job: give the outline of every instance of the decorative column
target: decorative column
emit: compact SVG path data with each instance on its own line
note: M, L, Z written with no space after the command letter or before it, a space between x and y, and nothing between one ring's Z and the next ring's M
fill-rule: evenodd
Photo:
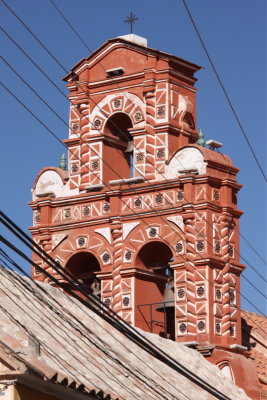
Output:
M112 287L112 294L111 307L117 314L121 315L122 307L122 301L121 278L121 274L120 274L122 262L122 242L123 244L122 235L122 226L119 220L114 220L116 221L112 221L111 229L113 241L113 263L112 280L113 278Z
M46 253L50 254L51 252L52 241L51 240L51 236L50 234L46 234L42 236L41 236L39 240L39 245ZM46 262L40 259L40 264L45 270L49 270L48 272L52 274L53 275L55 275L55 273L48 264L44 263ZM51 283L50 279L44 275L44 279L43 281L47 283Z
M196 315L195 292L195 271L194 267L195 253L195 229L194 227L195 215L190 212L183 215L185 227L185 244L186 242L184 266L176 268L175 274L176 296L177 302L176 306L177 332L178 337L191 336L190 341L192 339L192 335L196 335Z
M231 333L230 298L230 273L229 271L231 266L229 258L229 237L230 225L233 218L227 213L223 213L220 219L221 225L221 234L222 238L221 243L221 251L222 257L226 265L223 267L222 274L223 281L222 292L223 315L222 320L222 334L225 338L225 336L230 336L232 332Z
M85 99L82 104L80 104L81 121L80 124L81 146L80 145L81 151L80 157L81 159L80 173L81 179L80 184L83 188L83 186L87 186L89 183L89 148L88 143L89 127L88 129L89 123L89 103L87 99Z
M195 293L196 289L195 280L195 273L194 262L196 254L195 249L196 235L194 223L195 221L195 216L192 212L184 215L185 232L186 246L186 288L187 310L188 319L187 330L187 334L189 335L193 334L194 336L196 333L196 325L197 321L196 316L196 304Z
M155 108L156 106L154 72L152 69L146 69L145 72L145 76L144 78L146 82L143 91L144 98L146 105L146 162L145 167L146 179L155 179L155 131L154 131L156 112Z

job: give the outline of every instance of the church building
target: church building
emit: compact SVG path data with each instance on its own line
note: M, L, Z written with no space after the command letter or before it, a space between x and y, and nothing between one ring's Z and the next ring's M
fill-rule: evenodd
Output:
M258 399L258 381L256 370L249 359L249 351L241 343L240 276L245 267L239 261L239 219L242 214L237 205L237 194L241 187L236 178L238 171L228 156L217 150L223 145L215 140L204 141L202 132L197 130L196 113L196 74L201 67L176 56L147 47L147 39L131 34L109 40L86 58L78 62L64 78L69 91L70 109L68 138L63 141L68 149L67 163L63 155L59 167L45 167L37 175L32 192L33 225L30 229L33 239L65 269L71 272L88 291L100 297L102 301L131 325L193 348L218 367L253 399ZM33 261L59 279L57 273L34 254ZM37 268L32 268L32 276L35 280L49 282Z

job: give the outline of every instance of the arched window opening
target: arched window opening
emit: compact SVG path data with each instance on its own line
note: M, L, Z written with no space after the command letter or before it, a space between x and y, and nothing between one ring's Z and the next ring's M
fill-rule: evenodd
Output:
M100 266L98 261L96 257L92 254L88 252L79 252L71 256L66 265L66 268L79 282L84 291L88 293L92 293L100 298L100 281L96 277L96 273L100 271ZM79 292L78 288L76 292Z
M158 274L166 275L166 270L169 269L169 262L172 261L173 257L172 251L170 249L165 243L159 242L150 242L143 246L139 252L136 261L137 266L143 268L147 269L152 270Z
M158 333L160 336L174 340L175 339L174 306L174 288L173 271L170 267L169 263L173 260L173 254L169 247L163 242L154 241L143 246L139 252L136 259L136 267L150 272L145 280L143 277L142 283L136 282L137 304L137 316L139 311L140 327L144 324L151 332ZM141 289L138 290L139 283Z
M133 153L133 139L128 130L133 126L130 118L126 113L119 112L112 115L107 121L104 130L105 139L104 142L103 156L105 161L103 178L104 182L108 182L110 180L117 180L121 178L130 178L134 176Z

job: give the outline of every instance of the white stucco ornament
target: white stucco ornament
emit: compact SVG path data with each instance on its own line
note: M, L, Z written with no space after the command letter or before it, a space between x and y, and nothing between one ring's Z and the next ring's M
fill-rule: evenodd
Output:
M167 220L173 223L183 232L184 232L184 224L183 217L181 216L171 216L173 217L168 217Z
M41 174L41 175L38 180L33 194L38 197L43 195L43 196L48 193L53 193L54 197L58 197L57 195L60 191L61 190L63 185L62 180L60 176L57 172L52 170L48 170Z
M192 171L200 175L206 173L206 162L204 162L204 158L201 152L196 148L192 147L188 147L178 151L175 155L174 155L169 164L166 168L165 178L169 179L173 179L179 177L177 176L183 175Z
M48 196L52 196L56 198L62 197L79 194L79 189L70 189L69 181L63 182L62 178L57 171L52 169L48 169L42 173L39 177L35 187L32 191L32 196L33 202L43 197ZM67 171L63 171L66 172L66 177L68 177Z
M139 121L133 119L134 114L140 109L144 117L146 110L144 102L136 95L132 93L128 92L120 93L120 95L123 99L122 100L122 109L118 112L123 112L129 115L133 122L135 126L140 126L144 125L144 118ZM90 120L93 121L100 116L106 121L108 117L110 117L114 112L111 105L114 99L118 98L118 93L108 95L97 104L92 111L90 115ZM130 103L132 103L132 107L130 107ZM109 111L105 111L106 107Z
M111 235L110 228L108 227L104 228L95 229L95 232L100 234L101 235L111 244Z
M53 250L64 240L68 237L68 234L64 233L60 233L58 234L53 234L52 237L52 250Z
M134 228L140 224L139 222L134 222L130 223L124 223L122 226L122 232L123 240L125 240L128 235Z

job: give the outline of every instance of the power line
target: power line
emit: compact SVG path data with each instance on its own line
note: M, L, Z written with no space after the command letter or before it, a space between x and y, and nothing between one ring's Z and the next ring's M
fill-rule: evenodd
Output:
M88 46L84 40L83 40L81 36L62 12L57 6L54 2L53 0L49 0L50 2L61 16L73 32L83 44L87 50L91 53L92 53L92 51Z
M54 57L54 56L50 51L40 40L28 26L14 11L4 0L1 0L1 1L5 6L19 21L24 27L34 38L39 44L51 57L56 63L59 66L64 70L67 72L69 72L63 68L65 67Z
M247 299L247 301L249 301L258 311L262 313L263 312L259 311L260 310L256 307ZM31 112L32 116L33 115L32 113L27 107L26 109L30 112ZM54 137L56 137L52 132L50 129L50 133L52 133ZM64 146L70 151L71 154L71 151L66 147L68 146ZM57 140L61 143L62 143L59 139ZM31 87L28 84L26 85L29 87ZM41 124L41 121L39 119L38 120ZM250 284L254 287L256 287L252 284ZM18 97L17 99L15 95L16 100L18 100ZM25 84L25 82L27 81L23 80ZM22 105L22 102L19 103ZM9 93L11 94L10 90ZM40 98L39 94L38 97ZM43 122L42 125L44 126L46 125L43 125ZM13 40L12 40L13 42L15 41ZM19 76L18 73L17 75ZM36 93L35 90L34 92ZM63 95L65 96L64 93ZM51 109L50 106L49 108ZM261 291L260 293L262 294ZM243 296L241 293L240 294ZM24 53L25 55L25 52ZM166 178L165 179L166 181Z
M69 126L61 116L44 100L32 87L31 84L30 86L26 80L9 64L6 59L1 56L0 55L1 58L8 66L24 83L28 88L34 92L34 93L51 111L52 112L69 128ZM267 298L257 287L244 276L242 277L257 291L264 297ZM120 178L122 177L118 175ZM53 0L49 0L51 1Z
M42 124L42 126L46 128L49 132L51 134L61 143L66 147L57 136L57 135L52 132L35 114L21 101L2 83L1 83L6 90L27 110L30 114ZM259 312L259 313L264 314L260 309L256 306L244 295L237 289L236 290L237 292ZM198 271L198 272L204 279L208 281L214 286L213 283ZM132 208L127 205L128 208L138 216L138 214L134 212ZM179 232L175 230L176 231L172 230L177 234L183 239ZM179 255L188 262L189 262L187 258L186 259L183 255ZM200 252L198 255L200 258L204 259ZM144 221L147 226L149 227L151 226ZM196 270L195 266L192 267ZM121 201L123 202L122 198ZM166 222L165 219L164 222Z
M66 145L62 143L55 133L54 133L33 113L22 101L18 99L16 95L15 95L2 83L1 83L6 90L33 116L38 122L42 124L42 126L46 128L50 134L51 134L62 144L66 147ZM262 314L265 314L260 310L259 310L257 306L256 306L245 296L239 291L237 289L237 292L253 306L256 310ZM203 275L201 274L206 281L207 279L212 285L213 283L209 280ZM178 231L173 231L176 233L182 238ZM203 260L203 256L201 254L197 254L202 258ZM127 205L131 210L132 211L138 216L138 214L137 214ZM183 259L184 258L187 262L189 261L183 257L185 256L181 255ZM149 228L149 224L146 223L146 224ZM194 268L196 270L195 265Z
M90 53L94 53L93 52L87 44L82 38L81 36L71 23L64 14L55 3L53 0L49 0L50 2L54 7L72 31L78 38L85 47ZM249 245L259 257L263 260L262 258L249 242L245 239L243 235L240 232L240 235ZM244 259L245 262L262 278L267 282L258 272L258 271L252 267L248 261ZM166 179L161 172L157 170L161 175L166 181ZM104 70L105 70L101 62L99 62L99 63ZM116 86L120 89L120 88L116 82ZM121 90L121 93L124 94L124 91ZM242 258L241 254L239 254L241 258ZM183 165L181 164L184 169L185 169ZM265 260L264 262L267 264Z
M28 247L36 253L40 257L45 261L54 269L63 276L65 274L71 277L71 279L75 281L76 284L79 284L78 280L67 270L62 267L45 251L38 245L27 235L9 218L0 210L0 219L3 224ZM114 311L110 309L103 303L104 307L110 312L118 318L123 321L125 321L114 312ZM210 280L206 278L198 271L198 273L206 279L210 283L214 286L214 285ZM33 263L37 268L41 269L40 265ZM88 294L81 290L81 292L87 296ZM93 297L95 302L97 298ZM257 326L261 329L261 328L258 324ZM238 306L237 308L242 311ZM263 314L259 309L258 311ZM47 261L47 257L49 260L51 261ZM248 315L246 316L251 319ZM66 279L69 281L69 278ZM15 232L18 231L18 233Z
M239 232L240 236L246 243L254 252L263 262L266 266L267 264L267 262L258 252L251 244L244 236L241 232Z
M75 330L79 331L80 338L83 344L90 347L94 352L96 343L92 338L91 332L88 326L84 325L83 321L77 318L75 314L71 313L69 308L64 307L64 305L49 293L44 286L41 286L38 281L34 280L2 249L0 247L0 253L6 261L5 261L0 256L0 260L6 268L16 269L28 278L38 289L38 291L32 289L30 283L25 280L19 281L11 275L10 279L17 284L21 283L23 286L25 297L27 290L31 296L35 296L42 306L44 302L48 307L48 311L45 315L48 319L49 324L49 316L55 318L54 314L49 313L50 310L55 313L61 322L65 322ZM106 329L105 325L101 324L98 319L94 319L94 323L102 328L107 334L112 336L121 347L124 348L126 352L130 350L126 343L119 340L119 338L114 336L111 331ZM113 367L118 369L118 373L120 373L120 369L113 365L110 361L109 357L102 356L98 352L98 357L102 358L105 362ZM136 358L147 367L149 366L136 354ZM79 353L82 357L86 357L82 346ZM160 374L150 365L150 369L156 374L160 376ZM151 387L154 383L152 379L151 381L147 382L147 386ZM136 399L136 393L129 387L128 389L134 396ZM64 334L72 341L66 330L64 330ZM113 377L118 383L120 383L115 374ZM88 338L87 333L89 333L89 340L85 342L84 338ZM179 391L179 390L169 382L170 386ZM66 319L66 313L69 314L70 318ZM39 290L45 297L41 296L38 292ZM94 366L93 358L90 362ZM60 335L60 337L64 339L64 335ZM128 360L128 364L131 365L131 361ZM55 309L55 302L58 307ZM41 327L45 330L45 325ZM181 392L179 393L183 394L188 399L190 399ZM30 302L32 297L28 298ZM65 315L61 312L64 310ZM56 341L58 339L53 336ZM14 300L14 295L11 299ZM9 266L6 262L7 261L10 265ZM165 380L167 378L161 377ZM11 264L14 268L10 267ZM80 330L82 326L83 330ZM19 303L17 303L18 307Z
M243 295L239 292L241 295L242 296L252 305L254 306L252 307L255 307L258 311L262 313L262 311L261 311L254 305L252 304L254 303L252 303ZM180 233L176 231L175 233L179 233L177 234L181 237L182 236L178 234ZM70 149L69 152L71 153ZM204 235L203 238L205 239ZM203 258L202 255L201 258ZM242 257L241 254L240 256ZM248 262L247 263L250 265ZM253 268L252 265L251 267ZM65 96L65 95L64 94L64 96ZM21 104L22 104L22 103L21 102ZM96 104L96 103L95 102L95 104ZM29 111L29 110L28 109L28 111ZM77 136L78 136L78 135L77 134ZM61 141L60 140L60 142L61 142ZM66 146L65 145L65 147L66 147ZM161 175L162 175L162 174L161 173ZM165 179L166 181L166 178ZM132 211L133 211L133 210L132 209ZM194 227L194 229L195 229L195 228ZM245 261L246 261L246 260L245 259Z
M210 55L204 42L200 34L199 30L187 5L185 0L182 0L182 1L190 19L199 39L204 50L206 54L214 72L219 83L230 107L242 133L249 148L255 160L264 179L266 183L267 182L267 178L261 165L256 155L245 131L237 114L224 85L219 75Z
M258 289L252 282L243 275L241 275L241 278L245 279L254 289L266 299L267 299L267 296ZM262 314L264 314L263 312Z
M90 336L89 341L85 342L84 338L88 338L87 331L90 335L91 331L88 331L88 326L84 325L83 321L76 318L63 304L58 302L56 298L52 297L49 292L46 291L44 287L38 285L38 281L32 280L32 278L26 273L15 263L10 258L6 253L2 254L2 249L0 249L0 252L3 256L12 265L17 269L25 274L45 296L50 298L53 301L49 303L47 299L41 298L36 290L29 290L30 285L23 281L23 287L30 292L30 294L35 296L41 303L46 303L50 309L52 309L56 314L60 316L62 322L62 317L73 329L78 330L81 337L82 344L88 346L95 351L94 347L97 346ZM124 341L123 342L113 335L111 330L107 330L104 325L100 323L97 319L94 319L94 323L100 326L107 334L112 336L121 347L121 348L125 348L126 353L130 351L130 349ZM136 358L138 359L140 364L144 364L147 368L149 367L154 373L162 378L166 381L166 378L162 377L150 364L149 366L135 353ZM119 374L121 372L117 365L110 364L110 358L101 356L98 352L98 357L102 358L103 361L108 364L117 369ZM153 386L154 384L153 380L151 380L145 384L149 387ZM66 319L66 316L61 312L62 308L64 312L70 315L70 319ZM135 399L137 394L129 387L128 390L133 393ZM83 347L81 347L80 355L85 356ZM168 381L169 385L173 387L174 389L179 391L180 390ZM7 268L10 268L5 261L3 261L0 256L0 259ZM119 383L121 382L117 380L116 375L112 377ZM54 303L55 303L60 307L55 309ZM70 338L66 330L64 331L68 338ZM181 394L190 400L187 396L180 391ZM72 321L76 319L78 326ZM131 369L131 361L127 360ZM84 331L81 330L81 325ZM95 364L92 362L93 366Z
M0 29L9 39L25 56L25 57L29 59L36 68L42 73L57 90L69 101L68 97L66 95L52 80L43 70L43 69L39 67L39 66L28 54L8 33L4 28L0 26ZM2 1L4 0L0 0Z
M47 255L48 256L51 258L51 256ZM29 240L31 240L30 237ZM24 233L24 235L25 235L25 234ZM32 264L32 261L31 262ZM60 282L59 281L59 283L60 283ZM260 327L259 326L259 328L260 328Z
M2 60L13 72L31 91L47 106L52 113L58 117L60 121L64 123L69 129L69 126L63 118L50 106L48 102L44 100L42 96L40 96L38 92L19 74L11 65L3 56L0 56L0 57Z
M87 50L91 53L93 53L93 52L89 46L87 44L82 38L78 31L76 30L69 20L65 15L59 8L55 3L53 0L49 0L50 2L60 15L73 32L78 38ZM265 260L263 260L261 256L259 254L253 247L253 246L249 244L249 243L241 233L240 234L240 235L257 255L267 264ZM105 69L101 62L99 62L99 63L104 70L106 70ZM116 85L120 90L120 88L117 83ZM124 91L121 90L121 93L124 94ZM257 274L258 272L258 271L254 269ZM248 262L246 261L245 261L246 263Z
M38 68L40 72L44 74L49 80L60 92L65 98L69 100L67 96L58 88L56 84L55 85L48 76L44 72L31 58L17 43L14 39L12 39L8 33L3 29L1 28L2 30L5 34L23 53ZM237 253L246 263L248 265L256 272L258 276L262 278L265 282L267 282L265 278L239 253L237 251ZM51 52L47 49L47 47L43 45L42 47L46 50L49 56ZM167 181L165 177L161 172L156 169L159 174ZM91 98L91 99L96 106L100 109L100 108L96 102ZM208 225L212 227L212 225L204 218ZM83 90L81 91L89 97L88 93L83 91ZM123 136L127 135L119 129ZM181 160L178 160L182 167L185 169L185 168L180 161ZM113 120L112 122L112 126L113 125L117 128L119 128L115 125ZM200 215L194 206L193 206L197 214ZM147 158L148 157L145 157L146 161L147 161L152 165ZM73 104L71 100L70 102L77 108L77 105ZM65 72L68 71L63 67L62 67ZM81 87L81 85L76 82L79 87ZM113 170L114 172L114 169L109 166L109 168ZM30 33L33 32L29 29L28 30ZM55 55L52 59L56 59ZM89 118L85 118L90 122ZM41 42L38 38L38 43ZM24 22L22 26L26 25ZM32 36L35 38L36 34ZM81 138L75 133L77 137ZM101 63L99 64L103 67ZM169 204L172 206L171 202ZM220 234L221 238L223 237ZM92 51L89 49L88 47L89 51ZM125 94L122 92L121 90L122 94ZM115 171L117 175L118 175L116 171ZM88 146L87 142L86 145ZM65 147L69 150L66 146ZM20 17L19 20L21 20ZM205 240L204 236L203 237Z
M128 335L133 336L133 339L145 349L155 355L161 360L174 369L178 372L184 375L200 386L205 385L205 389L211 393L216 397L220 399L230 399L222 393L217 390L197 376L170 356L160 349L157 348L149 339L145 338L134 328L130 326L124 321L122 322L117 320L118 316L117 315L115 321L119 328L123 329L123 333L127 333ZM34 265L38 268L53 281L60 287L62 287L61 281L59 281L46 271L27 257L18 249L7 240L1 236L0 237L4 244L14 251L29 262ZM89 308L91 308L90 304L83 300L73 292L68 294L70 294L80 301ZM62 275L57 268L53 267L56 271L66 279L66 276ZM87 297L90 301L92 296L87 294ZM94 313L98 310L93 309ZM74 289L77 290L77 287L74 286ZM103 306L102 302L98 301ZM104 315L101 316L104 318Z

